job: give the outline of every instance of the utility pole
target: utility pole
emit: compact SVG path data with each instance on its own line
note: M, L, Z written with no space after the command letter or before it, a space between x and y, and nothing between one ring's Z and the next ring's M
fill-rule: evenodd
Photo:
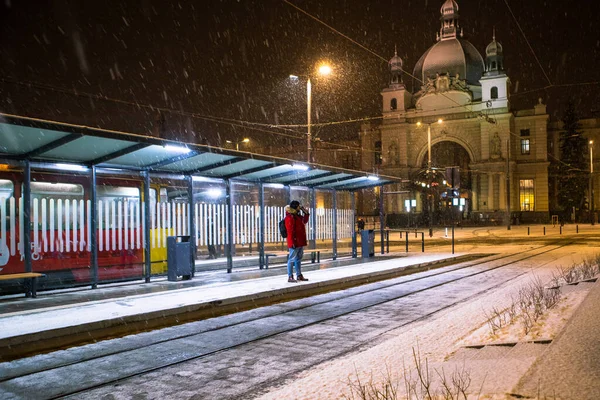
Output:
M510 168L509 164L510 152L510 138L508 138L506 142L507 143L506 154L506 207L507 207L506 211L507 215L507 230L511 230L511 216L510 209L511 211L510 200Z

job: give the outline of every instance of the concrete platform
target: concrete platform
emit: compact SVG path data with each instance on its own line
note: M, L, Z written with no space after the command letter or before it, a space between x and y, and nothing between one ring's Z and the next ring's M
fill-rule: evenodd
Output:
M45 292L39 293L38 298L9 297L0 299L0 362L42 352L118 336L215 316L345 288L415 272L448 262L472 259L473 255L441 253L430 254L414 253L397 253L366 259L345 259L317 264L303 264L303 273L310 281L299 283L288 283L285 266L262 270L254 268L236 269L231 275L222 270L198 272L193 280L170 282L164 279L149 283L133 282L102 286L94 290L87 288Z

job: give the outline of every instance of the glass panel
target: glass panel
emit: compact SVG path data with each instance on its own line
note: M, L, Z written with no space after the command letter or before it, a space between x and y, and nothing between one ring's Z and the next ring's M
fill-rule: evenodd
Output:
M44 130L37 128L0 123L0 153L17 154L24 154L68 135L69 133L50 130Z
M135 143L127 141L94 137L83 137L42 154L47 157L72 161L90 161L111 153L118 151L133 145Z
M22 178L21 171L17 172L2 172L2 179L0 179L0 274L20 273L25 271L25 265L23 260L21 242L22 233L20 229L21 226L19 218L20 190ZM10 281L0 281L0 294L15 293L24 291L20 281L12 280Z
M224 182L201 178L194 177L193 184L193 189L194 205L193 210L195 221L195 231L192 235L196 239L197 259L217 259L225 256L225 250L227 221L226 208L227 201L226 194L226 186Z

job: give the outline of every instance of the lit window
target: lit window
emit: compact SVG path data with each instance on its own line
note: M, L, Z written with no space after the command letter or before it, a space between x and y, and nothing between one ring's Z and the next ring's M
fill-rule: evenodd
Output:
M525 179L519 181L520 206L520 211L534 211L534 183L533 179Z
M522 155L526 155L530 154L530 140L528 139L521 139L521 153Z

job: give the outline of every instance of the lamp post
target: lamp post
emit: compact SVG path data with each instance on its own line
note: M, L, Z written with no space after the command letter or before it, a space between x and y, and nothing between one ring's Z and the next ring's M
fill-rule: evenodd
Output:
M246 143L250 142L250 139L248 138L244 138L243 140L235 142L229 141L231 140L226 140L226 143L232 144L235 143L236 147L236 151L239 151L239 145L242 143Z
M310 163L312 162L312 144L311 121L312 95L312 90L311 75L290 75L289 77L295 80L302 76L307 77L307 84L306 88L307 92L307 162ZM329 65L323 64L318 68L318 74L321 75L326 76L331 74L332 69Z
M594 208L595 208L594 201L593 178L593 140L589 140L590 156L590 180L589 178L590 203L591 225L595 225L595 221Z
M432 171L432 165L431 142L431 123L427 123L427 135L428 151L427 172L428 176ZM428 203L429 207L429 236L432 237L432 228L431 228L433 216L433 191L432 186L430 181L428 186L429 190L429 196L430 198ZM423 125L423 123L419 121L417 124L418 128ZM439 124L443 123L443 119L438 119L437 122Z

